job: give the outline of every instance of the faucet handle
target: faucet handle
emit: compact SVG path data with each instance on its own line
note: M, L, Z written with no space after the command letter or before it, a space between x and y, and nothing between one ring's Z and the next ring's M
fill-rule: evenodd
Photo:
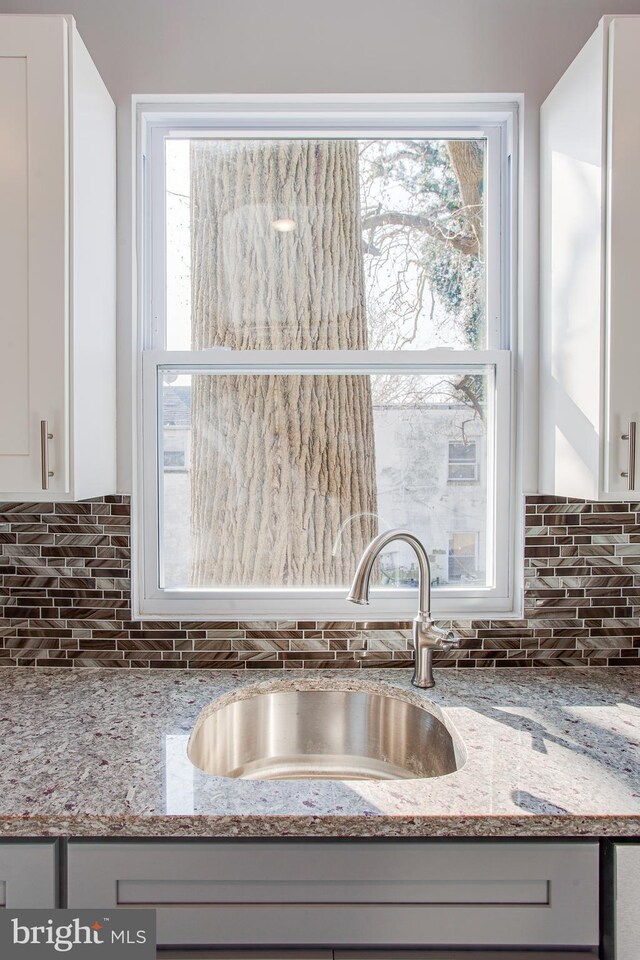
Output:
M461 640L451 629L444 629L435 625L434 621L427 621L422 628L423 632L430 646L440 650L459 649Z
M461 638L455 634L455 633L452 629L442 631L445 635L442 640L449 649L458 649L461 644Z

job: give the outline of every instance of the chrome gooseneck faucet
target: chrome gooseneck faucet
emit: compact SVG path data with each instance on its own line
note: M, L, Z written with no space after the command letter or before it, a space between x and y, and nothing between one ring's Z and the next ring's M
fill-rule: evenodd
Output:
M418 579L419 611L413 622L413 643L415 650L415 667L412 682L415 686L424 689L434 686L432 666L432 650L447 650L459 647L459 641L452 632L436 627L430 616L431 572L428 555L421 541L411 532L401 529L393 529L376 536L366 548L359 562L347 599L354 603L361 604L369 604L369 586L372 569L378 555L386 546L395 540L402 540L414 548L418 561L419 575Z

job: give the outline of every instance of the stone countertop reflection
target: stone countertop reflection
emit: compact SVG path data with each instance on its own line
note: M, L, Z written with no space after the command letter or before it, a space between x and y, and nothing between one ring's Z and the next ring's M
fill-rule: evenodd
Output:
M427 692L413 689L409 670L303 671L274 677L273 671L219 671L183 672L43 669L15 668L3 670L0 691L1 768L0 833L5 836L294 837L633 836L640 835L640 669L573 668L437 671L437 687ZM457 773L426 780L380 781L244 781L212 777L193 767L186 755L187 738L201 710L212 701L275 689L324 689L365 689L394 694L418 704L428 701L463 742L467 760Z

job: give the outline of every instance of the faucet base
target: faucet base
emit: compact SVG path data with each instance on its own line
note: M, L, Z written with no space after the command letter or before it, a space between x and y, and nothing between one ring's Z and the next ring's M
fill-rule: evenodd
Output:
M431 688L435 686L435 682L433 679L424 681L425 680L421 680L414 675L412 679L412 685L420 689L427 689Z

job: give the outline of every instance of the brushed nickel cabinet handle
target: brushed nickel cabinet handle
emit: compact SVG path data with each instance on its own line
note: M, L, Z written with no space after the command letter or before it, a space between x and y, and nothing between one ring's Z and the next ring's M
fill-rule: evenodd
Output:
M54 472L49 469L49 460L48 441L53 439L53 434L49 432L48 424L48 420L42 420L40 426L41 465L42 490L48 490L49 486L49 478L54 476Z
M631 420L629 424L628 432L621 435L621 439L628 441L628 470L621 472L621 476L628 478L628 490L634 490L636 486L636 449L637 427L637 421Z

